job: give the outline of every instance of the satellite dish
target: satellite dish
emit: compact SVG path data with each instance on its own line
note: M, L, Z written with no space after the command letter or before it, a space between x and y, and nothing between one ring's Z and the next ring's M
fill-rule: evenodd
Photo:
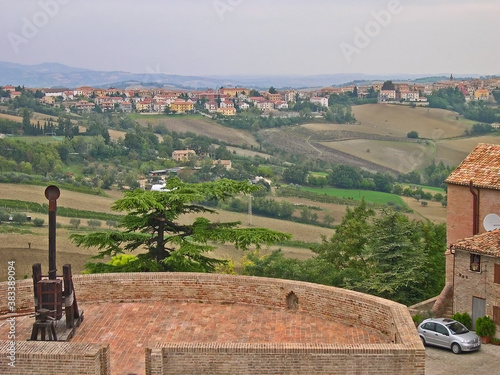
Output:
M489 214L484 218L483 223L484 229L487 231L491 231L500 228L500 216L496 214Z

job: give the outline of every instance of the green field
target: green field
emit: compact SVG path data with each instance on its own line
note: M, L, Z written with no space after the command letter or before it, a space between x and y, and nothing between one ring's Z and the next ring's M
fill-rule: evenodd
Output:
M436 193L440 193L444 195L446 195L446 191L443 188L430 186L413 184L405 183L399 185L402 185L403 187L418 188L422 188L422 190L427 191L435 192Z
M9 137L9 139L14 140L18 140L29 143L34 143L36 142L44 144L54 143L63 141L63 137L55 136L11 136L13 137Z
M328 173L324 172L309 172L309 175L316 177L328 177Z
M301 190L323 195L335 196L337 197L350 199L359 200L365 199L365 201L379 204L387 204L389 201L402 206L406 206L406 205L401 197L397 195L388 193L364 190L349 189L327 188L313 188L305 187L301 189Z

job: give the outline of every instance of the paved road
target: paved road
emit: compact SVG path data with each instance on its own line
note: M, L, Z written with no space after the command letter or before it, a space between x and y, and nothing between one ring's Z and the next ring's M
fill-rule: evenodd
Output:
M488 344L482 346L479 351L455 355L449 350L432 347L426 347L426 375L447 375L452 374L467 375L490 374L500 374L500 346Z

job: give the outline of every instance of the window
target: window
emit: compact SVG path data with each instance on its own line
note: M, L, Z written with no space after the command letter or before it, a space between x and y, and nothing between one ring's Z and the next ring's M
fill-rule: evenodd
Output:
M495 324L500 325L500 307L498 306L493 306L493 320Z
M436 324L432 322L428 322L424 324L422 328L425 329L432 331L435 331L436 330L435 325Z
M449 336L448 330L445 328L447 327L445 327L440 324L436 324L436 332L437 332L443 335L448 336Z
M499 284L500 284L500 264L495 264L494 267L494 283Z
M481 266L480 261L481 263L480 255L476 254L471 254L470 257L470 270L476 272L480 272L481 270Z

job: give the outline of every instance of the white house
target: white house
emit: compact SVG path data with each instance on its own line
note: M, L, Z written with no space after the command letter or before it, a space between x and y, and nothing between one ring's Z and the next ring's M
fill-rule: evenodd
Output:
M309 102L320 105L324 107L328 107L328 98L324 97L311 97Z
M249 104L245 102L241 102L239 105L239 108L243 110L249 109L250 107L250 105Z

